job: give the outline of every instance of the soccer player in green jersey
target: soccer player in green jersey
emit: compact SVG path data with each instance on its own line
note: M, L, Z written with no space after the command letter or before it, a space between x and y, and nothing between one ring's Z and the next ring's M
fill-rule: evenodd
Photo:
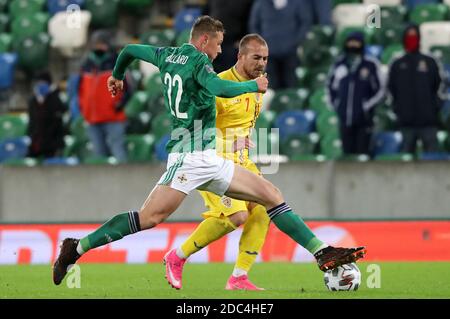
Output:
M224 97L232 97L251 92L265 92L269 83L265 76L249 81L237 82L220 79L214 71L211 63L221 51L224 32L222 23L208 16L202 16L196 20L191 30L190 43L177 47L156 47L148 45L127 45L120 54L107 85L113 96L123 89L123 80L126 67L137 58L153 64L159 68L164 88L165 106L172 115L173 123L171 138L166 147L169 153L167 169L144 203L140 210L121 213L115 216L89 235L81 239L67 238L63 240L59 255L53 267L53 280L56 285L60 284L67 272L68 267L73 264L85 253L91 249L107 244L139 231L152 228L162 222L177 209L187 195L194 189L210 191L220 196L224 195L237 199L259 203L265 207L269 216L278 228L314 255L321 270L334 269L340 265L353 262L363 257L366 251L364 247L348 248L338 248L327 245L317 238L303 221L286 203L280 191L269 181L217 155L215 148L215 96ZM174 288L181 289L182 270L183 264L166 254L165 258L167 279Z

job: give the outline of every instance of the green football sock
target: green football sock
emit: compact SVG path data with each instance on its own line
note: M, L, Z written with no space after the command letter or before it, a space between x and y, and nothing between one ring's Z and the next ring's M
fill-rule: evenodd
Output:
M138 212L131 212L119 214L110 219L99 228L87 236L81 239L77 248L78 253L81 255L89 250L109 243L120 239L127 235L135 233L141 230L140 227Z
M320 249L326 246L322 241L317 238L311 230L298 215L295 214L289 206L285 203L282 204L267 211L271 219L280 230L289 236L295 241L303 247L313 254L317 252Z

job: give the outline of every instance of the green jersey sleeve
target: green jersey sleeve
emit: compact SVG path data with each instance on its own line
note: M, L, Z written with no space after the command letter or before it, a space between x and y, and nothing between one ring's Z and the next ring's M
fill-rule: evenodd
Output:
M158 67L159 67L159 60L161 53L164 49L163 47L157 47L149 45L130 44L126 46L120 53L117 60L112 74L114 78L121 80L125 79L124 78L125 71L128 65L130 65L135 59L139 59L150 63Z
M205 57L205 58L200 60L195 75L196 79L200 85L207 89L212 95L220 97L228 98L237 96L242 94L254 92L258 92L258 87L256 81L253 80L244 82L238 82L220 79L215 72L209 60Z

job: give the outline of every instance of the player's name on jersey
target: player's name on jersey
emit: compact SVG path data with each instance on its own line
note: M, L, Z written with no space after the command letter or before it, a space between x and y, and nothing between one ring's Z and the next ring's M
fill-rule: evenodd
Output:
M189 58L188 56L184 55L174 55L172 54L167 57L166 57L165 61L166 63L181 64L183 65L186 64Z

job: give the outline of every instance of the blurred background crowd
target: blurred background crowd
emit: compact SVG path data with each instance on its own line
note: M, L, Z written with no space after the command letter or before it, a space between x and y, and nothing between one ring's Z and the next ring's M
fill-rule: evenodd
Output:
M268 43L270 56L267 71L270 84L256 128L279 128L279 134L269 134L267 138L271 145L278 145L282 161L367 160L411 161L416 160L450 160L450 100L448 86L450 70L450 0L242 0L236 1L210 0L0 0L0 164L11 165L61 164L66 165L166 161L165 145L170 135L170 114L165 111L161 79L157 68L147 63L135 61L126 76L126 91L112 100L105 86L121 48L128 43L139 43L160 46L180 45L188 41L190 27L199 15L208 14L222 21L226 30L222 53L214 63L217 73L229 68L236 62L238 41L246 33L260 33ZM370 4L380 5L381 12L370 11Z

